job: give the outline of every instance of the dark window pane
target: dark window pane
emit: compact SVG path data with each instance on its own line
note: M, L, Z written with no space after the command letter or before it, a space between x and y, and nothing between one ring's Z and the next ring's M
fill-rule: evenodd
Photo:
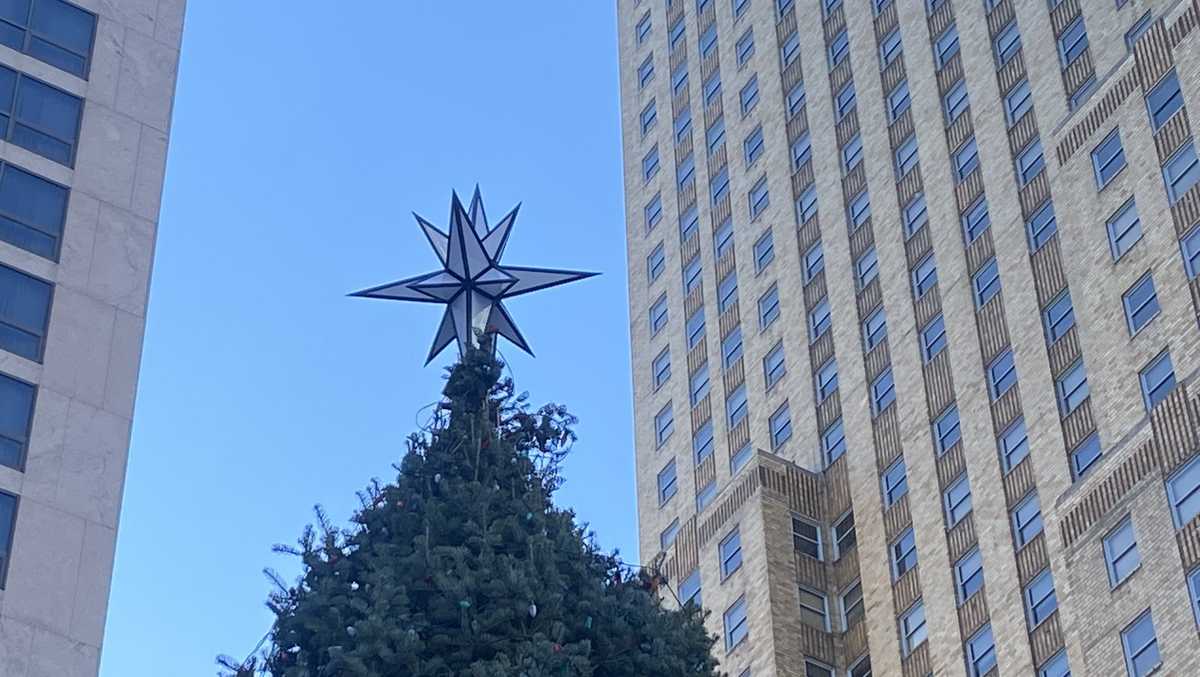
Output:
M4 588L9 555L11 550L12 530L14 523L17 504L17 498L10 494L0 492L0 589Z
M84 77L87 66L86 59L82 56L57 46L47 41L37 37L31 37L28 46L28 53L36 58L70 73Z
M32 416L35 390L33 386L4 375L0 374L0 463L12 467L21 469L24 447L28 434L30 420Z
M13 107L17 78L16 72L6 68L0 67L0 111L6 114L11 112Z
M94 15L60 0L37 0L31 17L30 26L35 34L60 47L69 50L77 55L86 56L91 50L95 21Z
M0 348L4 349L32 360L41 360L41 340L44 335L50 304L52 288L49 284L8 267L0 266Z
M74 142L77 134L82 108L82 101L74 96L31 78L22 78L19 85L16 110L16 119L20 123L67 146Z
M0 19L4 19L23 26L28 19L30 7L30 0L0 0Z

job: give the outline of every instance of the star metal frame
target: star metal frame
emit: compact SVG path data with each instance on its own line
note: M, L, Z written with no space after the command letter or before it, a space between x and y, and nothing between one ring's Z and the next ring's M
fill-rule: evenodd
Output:
M443 232L417 214L413 214L443 266L441 270L352 293L351 296L427 303L445 304L446 308L427 359L426 366L452 342L457 342L461 354L465 346L474 345L476 331L499 334L529 354L534 354L503 303L505 299L591 277L599 273L501 265L500 260L506 246L520 206L514 208L493 227L489 226L478 186L476 186L469 211L464 208L457 194L452 192L449 232Z

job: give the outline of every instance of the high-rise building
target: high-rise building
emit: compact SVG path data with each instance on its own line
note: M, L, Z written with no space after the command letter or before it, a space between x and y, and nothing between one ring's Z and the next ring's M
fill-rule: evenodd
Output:
M731 676L1118 675L1200 675L1200 383L1200 164L1188 109L1200 111L1200 5L1187 0L618 0L641 557L660 562L679 601L703 601L723 667Z
M175 86L185 0L15 0L0 3L0 589L0 674L15 677L71 677L97 675L110 585Z

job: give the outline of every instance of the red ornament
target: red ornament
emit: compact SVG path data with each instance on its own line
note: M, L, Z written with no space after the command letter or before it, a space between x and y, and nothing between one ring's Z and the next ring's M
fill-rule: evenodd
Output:
M562 649L561 645L557 643L556 642L553 646L553 651L556 653L560 653Z

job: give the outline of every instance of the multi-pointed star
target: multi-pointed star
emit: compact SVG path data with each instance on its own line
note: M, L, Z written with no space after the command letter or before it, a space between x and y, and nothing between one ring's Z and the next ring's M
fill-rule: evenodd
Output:
M414 216L442 264L442 270L355 292L352 296L444 304L446 308L426 362L430 362L451 342L457 341L460 349L473 343L475 331L497 333L531 355L532 351L502 302L508 298L590 277L597 273L501 265L500 261L520 206L513 208L494 228L489 226L478 186L467 212L456 193L452 193L449 233L443 232L418 215Z

